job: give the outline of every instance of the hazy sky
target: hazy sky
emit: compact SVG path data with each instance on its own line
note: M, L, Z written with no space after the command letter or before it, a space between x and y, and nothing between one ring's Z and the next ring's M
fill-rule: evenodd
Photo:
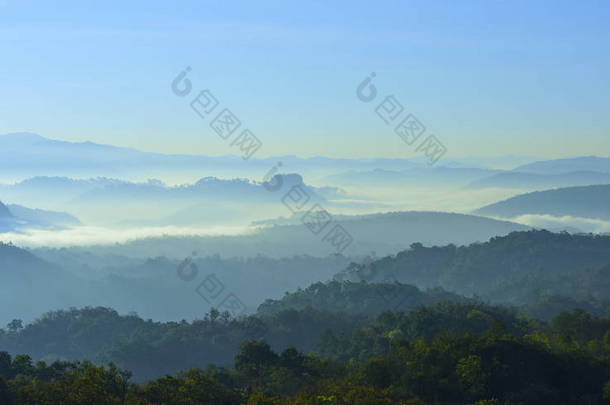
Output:
M220 100L220 108L227 107L264 142L259 156L283 154L353 157L372 156L413 157L419 154L401 141L373 111L386 95L392 95L446 145L450 156L519 154L552 157L572 155L610 155L610 1L330 1L52 1L0 0L0 133L28 131L63 140L107 143L154 151L226 155L234 151L209 128L210 117L203 121L188 106L199 91L208 88ZM356 98L355 88L371 71L376 73L377 100L367 104ZM181 99L170 90L171 80L188 65L194 93Z

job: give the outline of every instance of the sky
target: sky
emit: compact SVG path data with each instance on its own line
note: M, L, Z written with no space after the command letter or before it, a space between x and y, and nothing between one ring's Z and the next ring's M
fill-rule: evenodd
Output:
M263 142L257 156L286 155L347 157L416 157L416 144L407 145L392 131L402 117L412 113L426 128L425 136L434 135L453 157L521 155L551 158L580 155L610 156L610 23L610 1L598 1L344 1L74 1L0 0L0 134L27 131L66 141L90 141L159 152L222 155L235 153L230 140L223 140L209 126L220 109L229 108L241 122L240 130L248 128ZM220 101L215 111L201 119L189 105L206 88ZM375 110L390 95L403 106L403 113L386 125ZM180 97L172 92L171 81L188 66L192 92ZM356 96L357 87L373 71L377 98L365 103Z

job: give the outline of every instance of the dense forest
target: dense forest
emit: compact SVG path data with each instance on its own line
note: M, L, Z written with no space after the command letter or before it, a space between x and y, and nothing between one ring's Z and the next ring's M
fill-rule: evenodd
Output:
M345 266L331 281L315 283L263 302L255 313L238 315L214 307L193 320L158 321L100 306L51 311L30 322L13 319L0 333L0 404L54 404L60 397L65 404L346 404L610 404L610 288L610 237L527 230L460 247L454 245L425 247L417 242L396 255L379 258L372 255L357 263L346 264L344 257L336 262ZM285 261L264 259L222 261L218 258L196 259L195 263L233 263L244 268L253 262L282 274L282 264L322 265L327 262L310 257ZM7 257L39 268L40 258L6 244ZM156 258L161 275L173 264ZM48 267L49 277L59 274L54 265Z
M518 195L502 201L483 207L476 211L477 214L510 218L527 214L542 214L558 216L569 216L610 220L610 214L607 203L610 192L610 185L605 181L599 181L592 185L561 188L534 192Z
M532 315L548 319L563 311L578 308L584 308L598 315L610 315L610 236L587 234L554 233L543 230L534 230L523 232L514 232L502 237L495 237L484 243L476 243L466 246L451 245L426 247L419 243L412 244L409 249L392 256L361 263L353 263L334 277L339 280L379 282L397 281L416 285L424 288L441 287L449 291L468 296L476 296L488 301L519 306Z
M439 290L422 291L410 285L393 285L331 282L326 284L317 283L306 289L287 295L281 300L270 300L261 305L257 315L235 317L215 309L195 321L157 322L142 319L135 314L119 315L115 310L101 307L53 311L26 325L20 320L14 320L6 331L0 330L0 347L14 354L27 353L38 359L52 359L73 360L88 359L102 363L111 361L128 368L139 378L150 378L205 364L230 365L240 343L249 339L265 338L277 351L292 345L304 351L312 351L324 332L331 331L338 335L351 333L360 326L367 324L384 311L394 310L411 311L423 306L448 301L470 303L476 302ZM313 294L318 300L307 300Z
M368 323L360 324L349 333L326 331L313 351L305 353L292 345L277 351L263 339L252 339L240 343L230 365L222 366L195 364L195 368L134 383L130 372L111 363L104 366L88 362L34 361L31 356L0 353L0 404L94 404L98 405L133 404L143 405L162 404L193 405L197 404L306 405L474 404L479 405L504 404L610 404L610 318L599 318L582 311L561 314L548 323L522 317L506 309L469 304L441 303L409 312L385 312ZM189 357L196 346L184 351L183 338L175 332L179 325L166 325L164 345L149 353L138 352L139 345L133 345L123 355L141 356L142 363L160 362ZM81 327L81 331L88 330L90 339L106 328L95 328L93 311L71 314L90 327ZM3 338L21 339L23 331L17 322L10 325ZM136 317L115 317L115 322L127 330L130 323L139 322ZM230 320L217 320L213 314L204 323L219 322L221 329L229 329ZM311 322L301 318L301 325L305 331ZM332 325L341 319L326 319ZM223 338L219 336L216 344L221 345ZM185 329L196 327L183 325Z

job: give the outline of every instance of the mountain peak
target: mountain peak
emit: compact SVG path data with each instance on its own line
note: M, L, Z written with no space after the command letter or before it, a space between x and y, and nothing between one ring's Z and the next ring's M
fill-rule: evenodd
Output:
M9 217L11 218L13 217L10 211L6 205L4 205L0 200L0 218L5 218Z
M26 142L30 143L33 142L48 141L49 139L43 137L35 133L25 132L18 132L14 133L8 133L0 136L0 140L9 140L15 142Z

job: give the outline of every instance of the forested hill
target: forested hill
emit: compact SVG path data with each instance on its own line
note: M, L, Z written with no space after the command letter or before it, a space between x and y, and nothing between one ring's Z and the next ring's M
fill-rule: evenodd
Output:
M5 283L12 275L22 277L58 271L57 267L39 258L25 250L17 247L11 244L7 244L0 242L0 275Z
M56 265L41 259L27 251L11 244L0 243L0 320L12 319L16 317L22 317L29 318L40 314L40 308L59 308L68 307L78 303L78 299L82 297L87 293L83 293L84 284L76 277L66 273Z
M497 292L507 285L527 278L554 282L563 277L575 279L584 272L590 272L610 263L610 237L597 235L574 235L566 233L553 233L546 231L528 231L524 232L514 232L502 237L495 237L484 243L477 243L460 247L449 245L438 247L425 247L420 243L412 244L410 249L401 252L394 256L390 256L364 264L353 264L334 278L341 280L383 282L394 280L427 288L440 287L460 294L477 295L494 299ZM542 284L541 289L550 289L551 284ZM608 272L597 273L606 280Z
M308 308L346 313L375 315L387 311L410 311L422 306L431 305L442 301L465 302L469 300L456 294L447 292L440 288L427 291L423 291L412 285L396 283L380 284L355 283L334 281L327 283L320 282L292 293L286 293L282 299L278 300L269 299L259 306L258 313L262 315L272 315L287 310L302 310Z
M100 364L111 362L134 372L139 381L194 367L205 367L210 364L230 366L241 342L253 339L266 341L277 351L292 346L306 352L317 351L331 357L351 356L364 359L383 354L389 347L387 334L396 329L404 339L432 338L448 328L462 332L481 333L498 322L519 333L527 327L526 323L516 317L516 313L508 309L473 302L468 303L441 303L407 312L386 312L382 315L368 316L311 309L282 311L272 315L233 318L227 314L212 310L202 319L191 322L156 322L142 319L135 315L120 315L112 309L99 307L49 312L27 326L15 320L5 330L0 328L0 349L13 354L24 353L36 360L54 361L59 359L70 360L88 359ZM376 327L375 336L365 336L364 340L354 335L360 328ZM334 345L339 340L348 340L344 345ZM376 346L372 344L375 340L385 343ZM360 342L349 343L352 336Z
M197 322L153 323L133 316L123 317L108 309L94 308L50 313L26 328L13 322L7 331L0 330L0 405L64 404L68 405L99 404L151 405L155 404L290 405L425 405L607 404L610 397L610 318L596 318L582 311L562 314L549 323L525 319L510 310L478 304L442 303L408 312L387 312L373 319L315 311L288 311L263 320L253 317L249 320L266 325L263 341L248 339L248 320L227 319L216 312ZM111 360L120 367L134 372L134 381L156 380L136 385L128 381L130 374L121 372L112 364L106 369L87 363L48 362L58 358L71 358L75 356L96 359L101 364ZM167 375L193 367L199 369L181 372L175 377ZM47 362L36 360L45 352ZM2 350L7 350L21 355L10 356Z
M585 186L569 187L523 194L478 209L475 213L479 215L486 215L511 218L521 215L530 214L562 216L570 216L610 220L610 184Z

